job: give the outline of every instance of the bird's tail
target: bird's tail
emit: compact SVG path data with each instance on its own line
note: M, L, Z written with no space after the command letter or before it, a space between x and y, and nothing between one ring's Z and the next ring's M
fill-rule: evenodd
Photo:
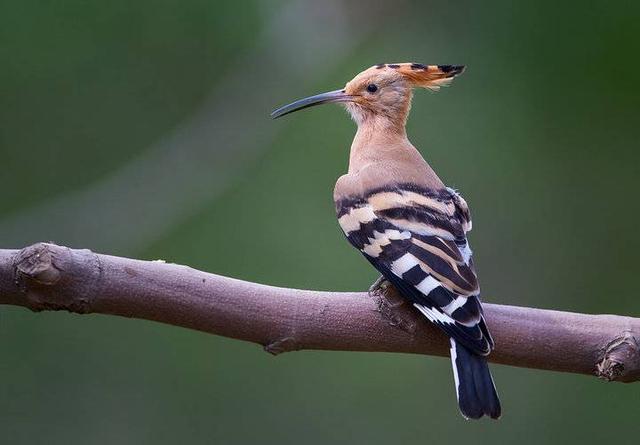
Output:
M459 409L465 418L477 419L485 415L497 420L501 414L501 406L491 374L485 357L473 353L451 338L451 357Z

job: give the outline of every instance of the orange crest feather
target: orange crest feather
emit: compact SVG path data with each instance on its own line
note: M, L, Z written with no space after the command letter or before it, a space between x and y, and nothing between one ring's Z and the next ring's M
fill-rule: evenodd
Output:
M455 77L461 74L465 70L465 65L425 65L417 63L400 63L396 64L391 64L377 65L376 68L390 68L396 70L406 78L415 86L425 88L436 91L441 87L449 85Z

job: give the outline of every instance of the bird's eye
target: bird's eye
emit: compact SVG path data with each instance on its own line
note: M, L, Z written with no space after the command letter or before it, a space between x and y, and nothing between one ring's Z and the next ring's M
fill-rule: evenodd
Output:
M378 89L378 86L374 84L369 84L368 86L367 84L366 90L371 93L375 93Z

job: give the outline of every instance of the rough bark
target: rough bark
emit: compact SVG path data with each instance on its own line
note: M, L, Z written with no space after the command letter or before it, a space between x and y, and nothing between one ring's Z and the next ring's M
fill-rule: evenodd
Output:
M390 288L369 293L312 291L273 287L210 274L184 266L156 261L143 261L111 256L49 244L41 243L18 250L0 250L0 304L23 306L34 311L63 310L82 314L97 313L151 320L261 344L267 352L274 354L301 349L395 352L448 355L448 342L439 331L421 318ZM609 381L633 382L640 379L640 318L611 315L591 315L513 306L485 304L485 314L497 346L489 361L516 366L595 375Z

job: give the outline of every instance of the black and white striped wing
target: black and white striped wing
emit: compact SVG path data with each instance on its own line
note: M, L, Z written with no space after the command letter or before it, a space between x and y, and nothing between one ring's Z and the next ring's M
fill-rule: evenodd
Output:
M465 234L471 229L471 221L466 203L452 188L438 191L420 189L412 185L404 185L370 192L364 197L342 199L337 204L339 223L351 244L360 250L365 256L416 308L453 338L477 354L486 356L494 346L483 317L477 278L472 264L471 253Z

